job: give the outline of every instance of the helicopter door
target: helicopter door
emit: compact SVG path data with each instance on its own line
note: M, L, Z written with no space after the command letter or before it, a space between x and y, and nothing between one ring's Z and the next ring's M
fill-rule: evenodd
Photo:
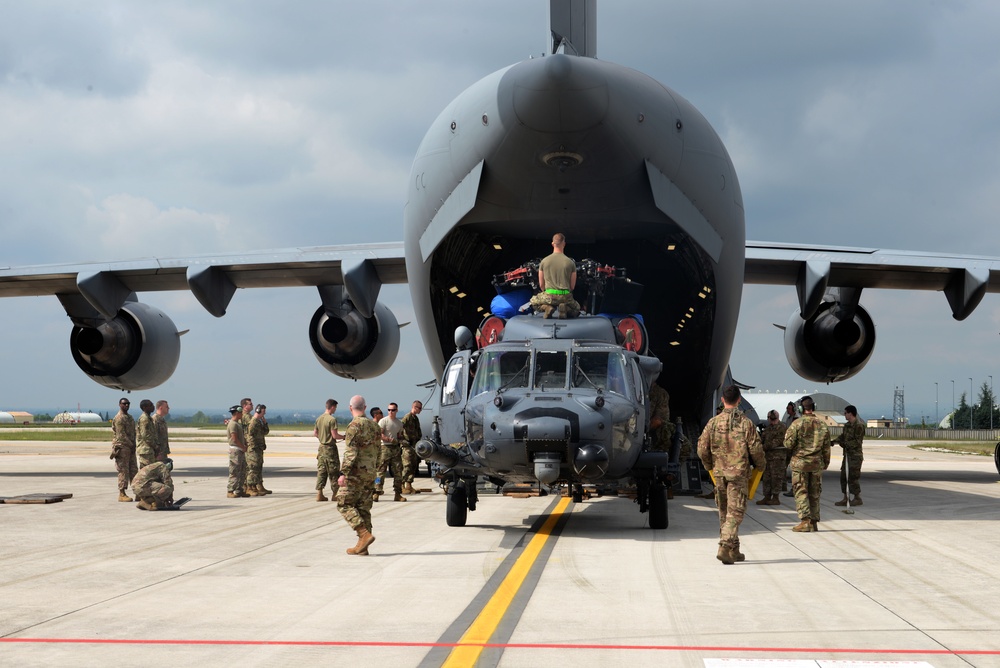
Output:
M470 380L469 366L471 351L463 350L455 353L446 366L440 384L441 389L440 402L440 428L442 444L465 443L464 426L464 415Z

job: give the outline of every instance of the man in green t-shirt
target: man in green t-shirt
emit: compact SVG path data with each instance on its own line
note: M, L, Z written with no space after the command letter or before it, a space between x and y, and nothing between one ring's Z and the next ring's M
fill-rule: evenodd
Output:
M329 398L326 402L326 409L317 419L315 423L314 435L319 441L317 460L316 501L328 501L323 492L328 479L332 489L331 500L335 500L339 488L338 479L341 473L340 459L336 441L345 438L338 430L338 424L334 414L339 402Z
M581 311L580 306L573 296L576 283L576 262L565 254L566 239L564 234L556 232L551 241L553 252L540 262L538 271L539 287L541 292L531 298L530 303L536 312L541 312L544 318L549 318L554 312L560 317L567 318L577 317Z

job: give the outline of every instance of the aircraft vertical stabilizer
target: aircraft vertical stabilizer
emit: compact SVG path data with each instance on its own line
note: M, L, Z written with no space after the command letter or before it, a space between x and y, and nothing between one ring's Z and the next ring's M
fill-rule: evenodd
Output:
M566 53L579 56L596 58L596 32L597 28L596 9L596 0L550 0L550 11L551 53Z

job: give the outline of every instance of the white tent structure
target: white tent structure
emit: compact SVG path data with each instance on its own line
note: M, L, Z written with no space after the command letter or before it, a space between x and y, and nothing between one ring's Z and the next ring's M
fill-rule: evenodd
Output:
M91 424L104 422L104 418L100 415L92 412L64 412L57 415L53 418L53 423L87 423Z
M6 424L9 423L16 423L15 418L9 413L4 412L0 412L0 423Z

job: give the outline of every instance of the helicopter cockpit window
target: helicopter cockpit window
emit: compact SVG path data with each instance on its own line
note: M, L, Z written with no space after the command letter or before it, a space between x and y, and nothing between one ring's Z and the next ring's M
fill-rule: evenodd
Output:
M477 370L470 395L474 396L487 392L495 392L503 389L528 387L529 369L529 353L525 351L509 351L484 351L481 355L477 364Z
M441 405L446 406L458 404L462 401L465 383L465 376L464 371L465 365L463 359L453 359L446 371L442 390Z
M558 388L564 388L566 380L567 352L563 351L537 351L535 361L534 387L539 389Z
M573 366L572 383L573 387L598 389L622 395L627 395L627 386L624 357L621 353L609 351L585 351L575 353L573 357Z

